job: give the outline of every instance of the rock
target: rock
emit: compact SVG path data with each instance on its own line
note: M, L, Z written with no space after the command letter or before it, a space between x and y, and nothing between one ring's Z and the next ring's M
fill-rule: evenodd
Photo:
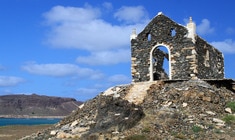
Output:
M231 108L225 108L225 112L228 113L232 114L232 112Z
M81 104L79 107L81 110L84 106L84 104Z
M54 135L53 136L57 134L59 132L56 130L54 130L50 132L50 135Z
M120 96L121 95L116 93L112 96L115 98L119 98Z
M223 123L217 123L216 125L220 127L225 126L225 124Z
M211 101L211 97L208 97L204 96L203 98L203 102L204 101L210 102Z
M72 134L67 133L63 132L58 132L57 137L57 138L62 139L68 138L72 137Z
M222 120L217 118L213 118L212 121L218 123L224 124L225 122Z
M87 131L91 128L87 127L77 127L73 129L72 132L73 133L82 133Z
M111 133L115 135L118 134L120 133L118 131L115 131Z
M122 114L119 113L117 113L113 115L117 116L120 116Z
M207 114L215 116L213 115L215 115L217 114L211 111L206 111Z
M198 114L202 117L206 117L208 115L204 114Z
M71 125L71 127L73 127L77 125L78 124L78 120L75 120Z
M67 124L63 126L62 125L61 130L65 131L70 129L69 125L70 126L71 125Z
M166 104L165 102L163 106L165 107L169 107L172 103L173 102L166 102Z
M182 106L185 107L189 104L186 103L183 103Z

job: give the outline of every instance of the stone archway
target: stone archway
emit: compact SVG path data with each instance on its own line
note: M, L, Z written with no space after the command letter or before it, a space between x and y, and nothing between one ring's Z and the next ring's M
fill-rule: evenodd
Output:
M171 75L171 59L170 61L171 55L170 50L168 46L163 44L159 44L155 46L154 46L151 51L150 54L150 81L160 80L163 79L167 79L171 80L172 76Z

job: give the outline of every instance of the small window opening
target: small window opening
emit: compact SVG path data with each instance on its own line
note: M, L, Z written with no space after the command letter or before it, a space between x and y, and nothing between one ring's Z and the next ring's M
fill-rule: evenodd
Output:
M210 59L209 52L210 51L206 50L206 54L204 60L204 64L206 67L210 67L209 61Z
M147 39L148 37L148 41L151 41L151 34L148 34Z
M176 34L176 30L172 28L171 31L171 35L173 38Z

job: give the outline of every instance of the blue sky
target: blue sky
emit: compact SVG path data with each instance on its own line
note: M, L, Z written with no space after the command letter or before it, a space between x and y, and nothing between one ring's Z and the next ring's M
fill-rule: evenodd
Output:
M0 5L0 95L11 94L30 94L34 93L42 95L70 97L83 101L95 97L99 92L103 91L109 87L120 84L126 84L131 82L130 65L130 40L129 38L133 28L136 28L137 33L141 32L150 20L161 11L166 15L178 23L186 25L188 19L191 15L197 26L197 34L223 52L225 60L225 77L235 79L235 24L234 19L235 15L234 0L223 1L197 0L193 1L173 0L105 0L94 1L96 0L1 0Z

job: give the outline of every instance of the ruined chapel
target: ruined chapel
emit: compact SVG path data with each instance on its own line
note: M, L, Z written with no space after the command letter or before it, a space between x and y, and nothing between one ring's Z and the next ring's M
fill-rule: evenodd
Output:
M160 80L179 80L202 79L224 79L224 61L223 54L196 34L196 24L192 20L192 18L189 19L189 23L185 26L179 24L175 22L160 12L157 16L152 19L144 29L144 30L137 35L134 29L130 37L131 41L131 70L132 78L133 82L140 82Z

